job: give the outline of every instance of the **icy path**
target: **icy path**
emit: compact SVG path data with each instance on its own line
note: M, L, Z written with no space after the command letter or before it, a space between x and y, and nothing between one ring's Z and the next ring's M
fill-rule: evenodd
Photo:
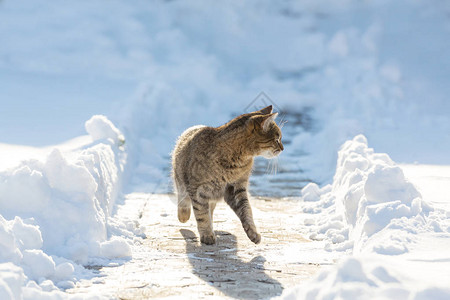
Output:
M186 224L178 223L173 196L144 194L128 194L124 207L119 208L118 214L123 218L139 217L139 224L145 230L146 239L137 239L133 248L133 259L119 266L104 267L99 270L99 276L91 280L79 282L76 288L67 292L72 293L86 293L95 292L111 298L130 299L137 299L155 297L178 296L199 299L214 296L224 296L243 299L266 298L280 295L283 289L298 284L314 275L320 268L319 261L305 259L300 251L310 252L319 245L307 241L299 233L295 215L300 214L299 202L283 201L276 199L252 199L255 221L263 238L261 244L255 245L248 240L237 218L227 205L220 202L216 210L214 225L218 237L216 246L201 246L198 241L195 222L193 218Z

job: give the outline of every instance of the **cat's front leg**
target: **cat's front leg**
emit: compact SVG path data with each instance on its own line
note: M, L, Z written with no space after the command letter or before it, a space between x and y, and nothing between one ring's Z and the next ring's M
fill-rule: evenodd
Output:
M230 206L239 218L246 233L250 240L256 244L259 244L261 240L261 237L257 230L253 220L252 210L248 199L247 186L246 182L241 184L229 185L226 186L224 198L226 203Z

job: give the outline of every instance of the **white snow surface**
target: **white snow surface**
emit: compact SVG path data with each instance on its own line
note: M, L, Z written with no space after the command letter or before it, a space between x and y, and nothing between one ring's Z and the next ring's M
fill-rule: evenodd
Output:
M393 268L394 260L389 259L383 260L377 257L367 256L352 257L343 258L338 265L320 272L313 280L301 286L285 291L281 298L288 300L301 299L315 300L330 299L385 299L444 300L450 298L450 288L446 285L437 285L433 283L425 282L418 280L412 280L408 273L400 268ZM427 276L433 276L433 274L427 272Z
M431 230L450 232L450 228L441 228L438 224L439 217L446 218L441 211L434 211L432 207L424 201L414 185L406 179L401 168L394 163L386 154L375 153L372 148L368 147L366 138L360 135L345 143L339 151L336 171L332 186L326 186L320 189L316 184L311 183L302 190L303 199L309 203L305 203L304 211L316 215L313 219L307 219L307 225L312 225L310 239L329 239L328 248L335 250L344 250L349 249L356 253L367 251L388 254L400 254L407 251L408 233L416 233L420 230ZM392 229L395 233L388 235L379 233L386 229Z
M284 292L283 299L357 299L361 298L374 299L448 299L450 295L450 275L447 271L450 266L450 258L447 251L450 246L450 211L436 207L424 200L414 184L408 181L402 169L391 160L387 154L375 153L368 145L365 136L359 135L352 140L346 141L339 151L336 172L332 184L320 188L312 182L302 189L302 198L305 215L301 216L312 240L325 241L324 249L332 253L346 252L337 265L324 270L308 283Z
M126 155L121 134L113 124L103 116L94 116L85 123L89 133L91 133L92 141L68 157L58 148L53 149L44 160L31 159L22 161L19 165L0 172L0 262L1 270L0 290L6 296L1 299L34 299L41 294L45 297L50 297L52 293L59 295L58 288L74 287L74 282L87 274L81 265L95 262L95 258L125 258L131 256L129 242L122 237L112 236L112 232L119 232L124 236L126 225L113 220L112 216L121 187L122 176L126 162Z

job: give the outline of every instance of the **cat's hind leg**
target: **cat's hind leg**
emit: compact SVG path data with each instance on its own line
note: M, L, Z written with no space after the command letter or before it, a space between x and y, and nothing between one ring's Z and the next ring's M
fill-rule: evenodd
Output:
M189 220L191 212L191 199L187 196L185 197L180 199L179 197L178 200L178 218L180 222L185 223Z
M190 217L191 211L191 200L189 196L186 192L184 188L178 184L176 184L177 186L178 207L178 218L180 222L184 223L188 221Z
M214 210L216 206L217 202L215 201L210 201L209 204L209 210L210 214L211 222L213 222L213 216Z
M225 190L224 199L226 203L230 206L239 218L246 233L249 239L256 244L259 244L261 240L261 237L257 230L253 220L253 217L251 207L248 198L246 183L236 184L235 185L227 184Z

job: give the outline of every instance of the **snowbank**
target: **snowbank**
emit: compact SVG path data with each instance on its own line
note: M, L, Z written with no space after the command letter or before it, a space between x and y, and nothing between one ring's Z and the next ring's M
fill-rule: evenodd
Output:
M392 161L387 154L375 153L373 149L368 147L367 140L363 135L358 135L352 140L346 141L339 151L335 176L332 184L319 188L315 183L310 183L302 190L303 210L305 214L302 218L311 239L325 241L325 250L353 255L344 257L339 264L323 271L310 282L286 292L283 296L286 299L329 299L333 298L352 299L360 298L399 299L448 299L450 291L448 287L448 276L437 276L436 268L446 268L441 264L447 260L438 257L448 249L450 234L449 212L433 207L424 201L414 185L406 179L401 168ZM434 261L440 266L433 265Z
M349 250L354 253L365 252L373 252L381 254L399 254L408 251L407 241L411 239L409 235L420 231L425 232L430 230L450 232L450 228L441 228L439 220L446 217L440 211L436 211L423 200L419 192L405 177L401 168L392 161L387 154L376 153L368 147L366 138L360 135L347 142L340 148L333 184L320 188L312 182L302 190L302 195L305 202L304 212L311 214L303 221L310 227L310 238L314 240L328 240L327 249L332 250Z
M110 223L115 204L120 191L122 175L126 161L123 136L111 122L103 116L93 116L86 124L86 128L92 138L92 143L77 153L66 156L58 149L54 149L44 161L34 160L23 161L19 166L0 173L0 263L12 264L16 266L0 280L0 295L13 295L1 299L20 299L22 283L27 283L27 287L35 287L38 291L28 291L32 294L41 291L56 291L60 288L73 287L75 279L83 274L83 268L78 264L86 264L96 257L119 258L131 255L129 245L123 238L115 237L109 242L110 232L120 230L115 222Z
M391 270L386 263L370 256L364 256L360 257L349 257L342 260L338 265L320 272L314 279L303 285L299 286L284 293L282 298L286 300L302 299L309 300L336 299L399 299L422 300L444 300L450 298L450 288L439 286L426 286L422 283L409 281L407 274L396 272Z

